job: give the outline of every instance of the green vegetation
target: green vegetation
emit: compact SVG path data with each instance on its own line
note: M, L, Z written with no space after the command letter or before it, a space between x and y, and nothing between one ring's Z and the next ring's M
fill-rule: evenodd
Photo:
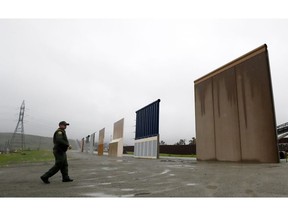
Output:
M196 157L196 155L190 154L185 155L183 154L168 154L160 153L160 155L158 156L162 157L160 156L165 157L194 157L192 158Z
M42 162L54 160L53 152L45 150L41 150L37 151L38 150L34 150L28 151L30 150L26 150L24 151L6 154L0 154L0 166L12 164L30 163L33 162Z

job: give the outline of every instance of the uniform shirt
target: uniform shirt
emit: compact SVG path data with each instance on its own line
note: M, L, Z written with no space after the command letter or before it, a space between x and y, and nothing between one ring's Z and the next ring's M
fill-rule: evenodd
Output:
M64 130L60 128L58 128L55 132L53 136L54 148L52 149L58 151L62 152L66 152L69 146L69 142L67 138L65 130Z

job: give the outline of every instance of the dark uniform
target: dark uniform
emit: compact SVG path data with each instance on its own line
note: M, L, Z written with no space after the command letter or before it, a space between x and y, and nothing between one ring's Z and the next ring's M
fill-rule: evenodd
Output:
M55 162L54 166L50 169L43 175L41 177L42 181L47 184L50 183L47 179L51 177L54 175L60 170L62 175L62 180L63 182L67 182L74 181L69 177L68 172L68 165L66 152L68 149L70 145L66 135L65 129L62 129L60 126L55 132L53 136L53 144L54 142L53 153L55 158ZM70 125L64 121L59 123L59 127L61 123L66 125Z

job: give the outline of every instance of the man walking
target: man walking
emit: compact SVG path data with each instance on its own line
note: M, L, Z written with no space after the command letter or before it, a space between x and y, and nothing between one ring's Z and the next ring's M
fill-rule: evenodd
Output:
M55 159L55 163L53 167L51 168L44 174L40 177L42 181L46 184L50 183L48 179L54 175L60 170L62 175L62 181L65 182L71 182L74 180L69 177L68 172L68 165L66 151L71 148L71 146L67 138L65 128L70 124L64 121L59 122L59 127L55 132L53 136L53 144L54 142L53 152Z

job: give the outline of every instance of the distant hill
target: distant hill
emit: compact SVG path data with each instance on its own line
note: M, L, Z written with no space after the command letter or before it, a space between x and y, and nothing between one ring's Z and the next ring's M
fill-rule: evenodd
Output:
M51 150L53 147L53 141L52 137L46 137L35 135L26 135L25 133L25 147L26 149L35 150ZM0 151L8 142L8 140L10 140L13 134L14 133L0 133ZM72 148L76 149L78 148L78 144L76 144L76 141L70 139L69 141L72 146Z

